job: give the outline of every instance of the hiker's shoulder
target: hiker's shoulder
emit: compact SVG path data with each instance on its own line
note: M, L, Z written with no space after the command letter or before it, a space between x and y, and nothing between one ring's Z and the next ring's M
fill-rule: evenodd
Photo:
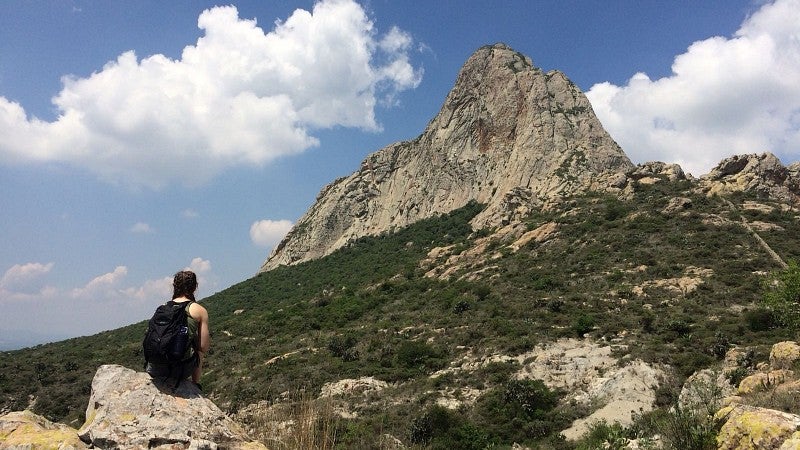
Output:
M208 313L205 307L196 302L193 302L188 306L190 315L195 316L207 317Z

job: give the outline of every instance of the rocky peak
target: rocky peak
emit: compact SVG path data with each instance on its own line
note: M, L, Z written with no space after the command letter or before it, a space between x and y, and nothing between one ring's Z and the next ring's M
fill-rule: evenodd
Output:
M412 141L395 143L368 156L356 172L323 188L316 201L263 264L262 271L323 256L361 236L373 235L456 209L474 200L487 205L487 209L473 220L474 227L492 226L513 221L516 215L554 198L565 197L605 182L608 173L624 172L633 168L631 162L600 124L584 94L559 71L544 72L533 66L532 60L503 44L481 47L464 64L440 111L419 137Z
M800 199L800 164L796 163L786 168L775 155L768 153L759 154L737 155L724 159L709 173L700 178L699 187L709 195L721 195L739 192L752 192L786 202L795 203Z

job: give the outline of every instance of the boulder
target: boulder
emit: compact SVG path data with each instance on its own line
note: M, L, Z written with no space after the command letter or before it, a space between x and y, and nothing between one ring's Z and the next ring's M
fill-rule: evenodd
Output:
M736 387L731 384L728 378L723 371L711 369L702 369L688 377L681 389L678 399L678 403L682 408L707 414L712 414L717 410L724 398L729 398L736 393Z
M777 369L784 369L791 368L793 364L800 359L800 345L793 341L785 341L774 344L770 353L770 366Z
M748 376L741 380L738 389L738 393L742 395L746 395L768 390L773 389L782 384L794 378L793 371L782 369L777 370L772 370L768 372L761 372Z
M775 410L743 405L733 405L721 409L715 416L718 420L725 421L717 437L718 450L776 449L797 448L790 445L794 434L800 425L800 416Z
M154 380L147 374L116 365L104 365L98 369L92 383L92 391L86 413L86 422L78 432L82 440L97 448L125 448L214 449L218 448L239 449L266 449L263 445L250 440L242 428L208 399L203 397L197 386L188 381L183 381L175 389L173 383Z
M77 431L65 425L52 422L27 410L19 412L10 412L0 417L0 449L48 449L69 450L84 449L89 448L79 438Z

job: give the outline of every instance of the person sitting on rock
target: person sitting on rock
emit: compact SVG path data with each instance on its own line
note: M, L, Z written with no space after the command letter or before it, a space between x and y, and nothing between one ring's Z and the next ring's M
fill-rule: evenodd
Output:
M178 308L184 308L187 316L187 322L188 334L190 343L181 361L176 364L161 364L147 361L146 372L155 378L175 378L178 383L191 375L191 381L200 387L199 381L201 377L204 358L210 347L209 315L206 309L195 301L194 294L198 285L196 275L191 271L185 270L175 274L173 281L173 293L172 300L166 304ZM182 303L189 302L188 306Z

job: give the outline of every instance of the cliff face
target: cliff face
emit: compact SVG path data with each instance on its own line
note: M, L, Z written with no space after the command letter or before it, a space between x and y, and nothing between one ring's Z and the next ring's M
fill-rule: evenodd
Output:
M272 253L259 270L263 271L324 256L361 236L377 234L458 208L473 200L487 205L487 209L473 220L473 226L479 228L513 221L515 214L552 199L607 185L611 174L629 171L634 167L628 158L603 128L583 93L561 73L556 71L545 73L533 66L530 59L501 44L480 48L465 63L441 110L416 140L394 144L368 156L358 171L325 187L313 205Z

